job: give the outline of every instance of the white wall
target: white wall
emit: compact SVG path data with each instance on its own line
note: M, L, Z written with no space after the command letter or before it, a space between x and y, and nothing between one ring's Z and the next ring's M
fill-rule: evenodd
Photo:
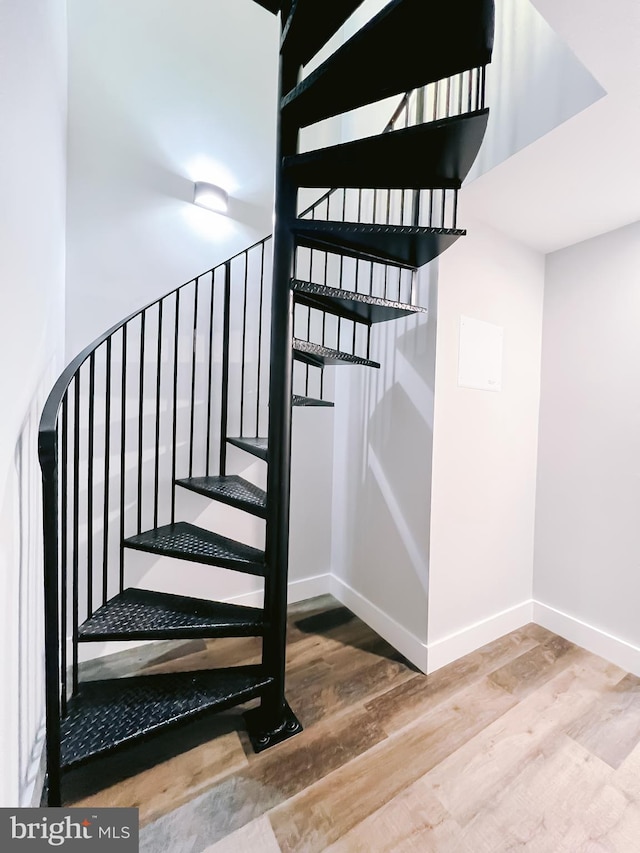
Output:
M271 233L275 141L278 19L249 0L69 0L69 152L67 354L73 355L112 323ZM194 179L224 185L231 197L230 217L222 217L191 205Z
M4 686L0 700L0 730L2 738L2 766L0 772L0 806L29 805L38 763L38 744L43 716L42 672L41 557L40 495L36 451L36 429L42 398L61 360L64 298L66 88L66 25L65 0L0 0L0 114L4 118L0 144L0 275L3 299L0 315L0 393L4 402L0 428L0 570L4 588L0 604L0 680Z
M463 191L461 214L470 234L440 258L436 368L428 638L430 671L531 620L531 606L542 312L544 283L544 256L465 216ZM502 387L500 393L458 387L458 359L461 314L496 325L504 329Z
M544 317L538 489L536 516L534 599L540 603L538 618L573 639L640 675L640 628L637 611L640 598L640 529L637 518L640 511L640 285L640 223L636 223L553 254L547 257Z

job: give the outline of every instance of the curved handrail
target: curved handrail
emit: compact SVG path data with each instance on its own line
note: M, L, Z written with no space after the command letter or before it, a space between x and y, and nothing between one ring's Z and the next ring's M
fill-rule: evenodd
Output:
M58 378L47 398L42 411L39 427L39 440L40 458L51 451L51 441L55 442L58 415L65 395L71 383L82 366L98 348L117 332L131 321L146 311L162 302L197 280L213 273L241 256L271 239L273 235L268 235L230 258L216 265L161 296L127 316L111 327L88 345L70 361Z

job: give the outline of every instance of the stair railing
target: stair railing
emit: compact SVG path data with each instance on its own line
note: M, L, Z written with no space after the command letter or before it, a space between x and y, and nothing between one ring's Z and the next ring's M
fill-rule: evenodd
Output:
M118 322L75 357L58 379L44 406L39 429L39 453L43 479L44 520L45 644L49 785L57 786L60 751L60 719L65 715L67 703L78 687L78 627L126 584L123 539L145 529L176 521L176 479L226 471L226 436L259 433L266 421L269 323L266 315L270 288L271 238L267 238ZM50 791L55 802L60 792Z

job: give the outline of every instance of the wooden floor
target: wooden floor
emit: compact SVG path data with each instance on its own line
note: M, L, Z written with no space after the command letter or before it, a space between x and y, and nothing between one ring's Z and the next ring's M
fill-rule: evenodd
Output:
M362 622L327 596L291 610L288 665L288 699L306 728L302 734L260 755L253 754L236 711L194 724L78 772L67 780L67 803L77 805L140 807L142 853L276 853L282 851L361 853L494 853L523 850L550 853L640 853L640 679L533 624L517 630L428 677L417 672ZM160 659L157 646L123 658L126 670L149 672L256 661L260 646L253 638L169 645ZM95 677L108 672L100 663L88 675Z

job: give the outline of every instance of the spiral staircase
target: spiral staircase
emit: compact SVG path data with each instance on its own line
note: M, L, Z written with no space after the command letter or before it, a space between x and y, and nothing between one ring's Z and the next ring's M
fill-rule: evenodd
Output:
M493 0L461 0L457 3L393 0L306 77L300 72L357 9L363 0L257 0L281 19L280 90L274 235L180 287L111 328L75 358L56 382L43 412L38 440L44 491L47 722L47 804L60 805L64 771L195 717L259 699L259 705L244 715L256 751L278 744L303 728L284 698L292 406L333 406L324 394L324 370L328 365L380 367L370 356L372 324L423 312L413 301L415 272L466 233L457 226L457 193L475 158L486 128L485 69L492 55ZM262 637L262 662L258 665L94 681L79 680L79 646L88 642ZM264 578L264 606L254 608L137 587L129 561L132 550L179 561L185 574L194 562ZM298 154L300 129L393 95L401 98L390 122L380 135ZM186 490L264 521L265 549L250 546L186 521L180 498ZM238 474L246 454L266 467L266 491ZM316 204L299 213L298 197L301 187L324 190Z

